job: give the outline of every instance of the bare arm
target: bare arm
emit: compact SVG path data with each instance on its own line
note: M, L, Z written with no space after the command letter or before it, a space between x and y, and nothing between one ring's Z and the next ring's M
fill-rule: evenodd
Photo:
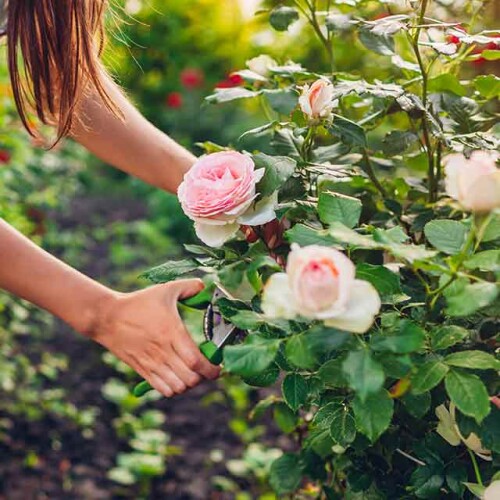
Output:
M115 167L137 177L154 186L175 193L185 172L191 167L195 160L194 156L147 121L123 94L108 76L104 76L107 91L123 114L123 119L115 116L106 107L99 96L94 92L85 97L79 109L80 119L73 133L73 137L95 155Z
M100 343L129 365L166 396L171 396L197 384L202 376L213 379L219 375L219 369L213 366L202 356L182 323L177 311L177 300L198 293L204 287L199 280L184 280L127 294L119 293L101 285L53 257L38 247L0 219L0 287L25 299L45 309L65 321L77 331Z

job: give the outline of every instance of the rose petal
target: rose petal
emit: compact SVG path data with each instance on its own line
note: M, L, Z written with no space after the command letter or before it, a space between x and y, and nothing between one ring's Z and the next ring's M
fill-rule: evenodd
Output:
M476 179L468 188L463 197L462 202L465 207L474 211L475 212L489 212L500 207L500 170L498 170L491 174L484 175Z
M458 446L461 441L460 437L455 429L455 423L450 413L444 404L442 404L435 409L435 413L439 421L436 432L451 445L454 446Z
M288 277L286 273L276 273L270 277L265 286L262 299L262 308L265 315L271 318L293 319L297 314L295 303L292 294Z
M207 245L211 247L217 248L223 245L224 243L235 235L239 229L239 225L235 223L221 225L207 224L206 223L197 221L194 226L198 238Z
M277 204L277 193L275 193L271 196L263 199L252 206L242 215L237 219L239 223L243 225L254 226L262 225L268 223L276 218L275 208Z
M361 280L355 280L350 289L350 295L344 311L333 317L325 319L325 324L346 331L357 333L364 333L369 330L373 322L381 307L381 301L378 293L374 287L368 282Z

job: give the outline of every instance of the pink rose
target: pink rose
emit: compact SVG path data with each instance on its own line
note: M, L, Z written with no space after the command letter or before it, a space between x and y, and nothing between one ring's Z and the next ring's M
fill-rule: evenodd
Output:
M303 89L302 94L299 99L299 103L302 111L313 120L330 118L333 108L336 104L333 99L334 89L332 84L325 80L319 79L310 86L306 84Z
M272 275L265 286L262 306L265 314L270 317L292 319L299 316L311 319L323 320L326 325L357 333L364 333L370 328L381 307L381 301L375 288L368 282L355 279L355 266L345 255L336 249L315 245L302 248L293 244L285 273L279 273Z
M477 212L488 212L500 206L500 171L496 165L497 154L485 151L474 151L469 160L461 154L452 154L445 157L443 161L445 168L446 177L445 182L447 194L458 201L465 209Z
M241 224L250 226L265 224L275 218L274 208L275 198L264 199L254 204L257 195L256 186L264 174L264 169L255 170L255 164L249 156L233 151L226 151L205 156L198 160L192 168L185 174L184 179L178 190L178 196L184 213L195 222L195 229L198 236L203 242L210 246L219 247L237 232Z

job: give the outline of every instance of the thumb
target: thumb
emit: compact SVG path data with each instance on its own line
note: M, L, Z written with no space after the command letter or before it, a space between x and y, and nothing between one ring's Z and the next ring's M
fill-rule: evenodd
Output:
M197 278L195 279L191 279L179 280L172 283L177 300L185 299L193 296L199 293L205 288L204 284L202 280Z

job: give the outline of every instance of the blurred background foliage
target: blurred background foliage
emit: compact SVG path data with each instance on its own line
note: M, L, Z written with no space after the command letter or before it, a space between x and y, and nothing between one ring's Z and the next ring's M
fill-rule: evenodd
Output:
M129 369L42 312L13 297L0 292L0 498L55 498L274 498L265 484L270 464L288 443L279 442L248 418L248 409L255 397L251 390L230 379L206 386L174 402L137 402L127 391L135 376ZM185 146L200 154L199 141L234 145L243 131L266 122L266 109L255 102L222 106L208 105L202 99L216 87L233 87L243 82L231 72L243 68L247 59L265 52L283 63L293 59L314 70L325 66L326 60L316 41L300 22L283 34L270 29L266 12L253 16L256 10L280 4L278 0L115 0L108 16L109 44L105 56L106 65L146 117ZM175 197L154 189L109 168L69 141L49 152L23 131L12 102L7 75L5 46L0 41L0 216L45 248L100 281L125 290L140 286L138 276L145 267L182 253L182 244L194 241L191 225L180 211ZM391 71L389 62L362 49L354 33L346 27L336 35L335 70L372 80L389 78ZM353 14L374 20L397 11L405 2L343 0L331 2L339 15ZM474 16L478 1L448 1L433 2L441 18ZM479 59L467 67L468 76L498 70L497 63ZM489 14L483 27L494 26L499 13L498 2L489 2ZM257 137L243 143L248 150L259 146ZM288 415L282 414L279 426L286 433ZM200 318L187 318L195 331ZM252 443L260 436L264 444Z

